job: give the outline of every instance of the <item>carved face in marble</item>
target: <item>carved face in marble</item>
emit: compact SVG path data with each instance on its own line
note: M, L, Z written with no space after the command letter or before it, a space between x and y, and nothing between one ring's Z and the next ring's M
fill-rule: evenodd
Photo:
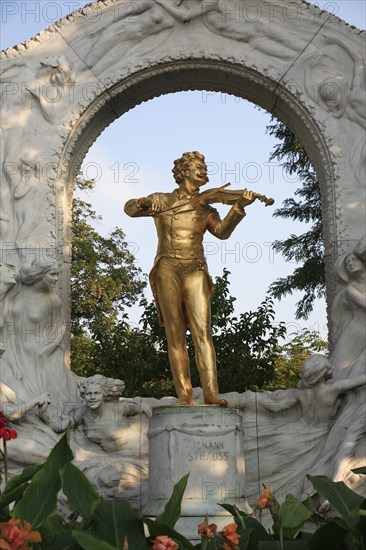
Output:
M43 284L48 288L53 288L56 286L58 279L59 275L59 271L57 267L58 266L54 266L50 271L45 274L42 280Z
M0 263L0 299L3 299L8 292L16 283L16 270L15 266L8 264ZM0 309L0 318L1 316L1 307Z
M1 263L0 264L0 275L1 283L5 285L11 286L15 284L16 282L16 270L15 266L9 264Z
M85 392L85 400L89 408L93 409L97 409L103 404L105 396L103 391L100 385L96 384L90 384L87 388Z
M326 106L328 110L336 115L340 115L344 110L347 104L347 82L344 78L340 77L328 77L321 83L319 87L319 91L320 97Z
M365 272L366 268L361 259L353 253L350 253L345 260L345 266L348 273L352 276L354 276L360 273Z

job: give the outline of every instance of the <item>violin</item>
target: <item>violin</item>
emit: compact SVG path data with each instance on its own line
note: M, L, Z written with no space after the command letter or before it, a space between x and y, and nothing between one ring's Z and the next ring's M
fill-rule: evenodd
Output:
M220 203L229 205L233 205L236 201L243 197L244 192L248 189L238 190L230 190L226 189L231 183L227 183L219 188L210 189L200 193L199 197L190 202L194 202L197 200L204 200L208 204ZM265 206L270 206L274 204L274 199L266 197L265 195L253 192L255 200L259 200L265 204Z
M223 203L222 204L232 205L243 196L247 189L239 190L227 190L226 188L231 185L231 183L227 183L220 187L209 189L199 194L194 198L184 203L166 208L155 214L159 215L171 210L179 211L184 206L193 204L197 202L204 202L207 204ZM259 200L267 206L273 205L275 201L273 198L269 198L264 195L258 193L254 193L254 198Z

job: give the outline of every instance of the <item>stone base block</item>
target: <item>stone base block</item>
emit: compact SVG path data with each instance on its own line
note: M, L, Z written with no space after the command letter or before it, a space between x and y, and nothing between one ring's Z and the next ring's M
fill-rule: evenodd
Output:
M182 503L182 517L176 527L191 538L197 533L197 527L207 513L210 517L210 521L222 526L228 523L229 515L218 503L235 504L240 508L245 508L245 501L242 490L244 484L245 466L243 447L243 431L241 415L236 409L213 406L176 407L155 408L149 424L149 481L148 502L143 514L155 517L162 512L172 493L174 486L185 474L189 473L189 479Z

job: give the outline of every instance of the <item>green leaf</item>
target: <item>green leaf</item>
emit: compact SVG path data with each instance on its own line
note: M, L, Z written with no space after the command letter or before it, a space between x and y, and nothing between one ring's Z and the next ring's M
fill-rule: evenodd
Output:
M278 550L282 548L282 550L308 550L308 545L304 541L300 540L293 540L289 541L283 541L283 544L281 548L279 541L260 541L258 545L258 550ZM335 550L330 546L325 546L321 550L330 549Z
M61 531L54 540L48 547L47 545L47 550L79 550L82 548L76 541L73 537L71 529L69 531L65 530Z
M312 540L307 543L310 550L324 550L324 548L330 548L334 549L341 548L345 539L349 537L350 530L346 523L340 518L330 518L325 525L321 526L314 534Z
M0 510L4 509L5 507L14 502L15 503L21 499L28 484L24 483L24 484L14 488L12 491L8 491L4 497L5 492L2 494L0 498Z
M158 516L157 521L170 527L174 527L181 514L181 502L188 482L189 474L188 472L174 487L173 492L171 497L167 503L162 514Z
M64 522L62 518L56 514L49 517L44 521L39 529L42 539L42 543L45 547L49 548L49 547L57 537L60 532L64 529Z
M76 531L76 530L72 532L72 535L76 541L77 541L81 548L85 550L118 550L116 547L112 546L106 542L96 538L92 535L85 533L81 531ZM122 549L122 546L118 547Z
M26 489L23 497L16 505L13 512L13 517L25 520L31 523L33 529L37 529L50 516L56 513L57 509L57 495L61 487L61 483L60 470L69 462L74 458L68 442L69 434L69 429L52 450L47 460L41 469L34 475L30 484Z
M258 535L260 538L260 540L268 540L272 538L263 526L256 518L252 517L244 517L243 519L245 526L246 529L253 529L257 531Z
M305 531L300 531L297 536L297 539L301 540L305 542L309 542L313 537L313 533L312 533Z
M0 522L6 522L11 518L10 514L9 507L5 506L7 507L0 508Z
M253 513L253 509L249 504L247 500L245 500L244 503L245 509L243 510L239 509L237 506L228 504L219 504L221 507L228 511L234 516L238 515L243 516L251 516Z
M280 505L279 512L279 516L282 526L283 530L295 531L295 533L291 533L288 535L284 533L285 535L290 537L294 535L303 525L312 513L305 505L293 496L292 494L287 495L284 503Z
M122 548L124 539L127 535L129 550L143 550L148 548L147 542L144 533L143 525L142 521L135 511L130 507L128 503L121 501L100 501L94 513L92 524L96 536L109 544L118 548Z
M68 505L79 513L86 521L90 521L98 504L101 500L100 497L82 471L71 463L69 463L62 469L62 485L63 491L67 498Z
M310 496L304 501L302 501L302 503L311 513L312 515L313 511L313 502L311 497Z
M352 472L356 474L359 474L366 475L366 466L363 466L358 468L352 469L351 470Z
M240 535L239 544L239 550L258 550L259 541L261 540L258 531L254 529L244 529L246 530L239 529L238 534Z
M34 465L24 468L21 474L12 477L8 482L1 496L1 501L7 494L23 484L31 480L34 475L44 467L44 463L40 465Z
M307 476L313 485L315 489L321 496L325 497L338 512L343 516L352 515L358 511L364 499L359 495L350 489L342 482L334 482L323 476Z
M164 524L157 520L155 521L145 517L142 518L142 519L149 529L150 536L155 537L161 535L165 535L170 537L177 542L181 543L182 550L192 550L195 548L189 540L169 526Z
M13 502L16 502L23 494L26 488L28 483L37 472L41 470L44 466L44 464L39 465L35 465L25 468L21 474L12 477L8 482L3 492L0 496L0 508L2 508Z

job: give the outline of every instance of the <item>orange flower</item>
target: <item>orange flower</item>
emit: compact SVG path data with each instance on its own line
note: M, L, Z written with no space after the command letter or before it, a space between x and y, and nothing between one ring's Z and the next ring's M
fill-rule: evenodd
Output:
M4 550L26 550L31 548L27 543L37 542L41 542L41 536L39 532L31 530L31 524L25 521L24 520L22 528L20 519L11 519L5 523L0 523L0 548Z
M230 524L226 526L225 526L221 532L221 534L223 537L225 542L224 543L224 550L234 550L239 547L235 546L239 543L240 534L239 536L236 532L237 528L237 524L233 523Z
M170 537L166 536L158 536L153 540L154 544L151 550L177 550L179 547L177 543L173 541Z
M257 500L257 506L262 509L268 508L269 504L272 499L272 493L269 488L264 488L263 493L263 494L258 497Z
M198 534L202 536L206 537L206 539L210 540L217 530L217 525L215 524L210 524L209 526L206 518L202 523L198 525Z

